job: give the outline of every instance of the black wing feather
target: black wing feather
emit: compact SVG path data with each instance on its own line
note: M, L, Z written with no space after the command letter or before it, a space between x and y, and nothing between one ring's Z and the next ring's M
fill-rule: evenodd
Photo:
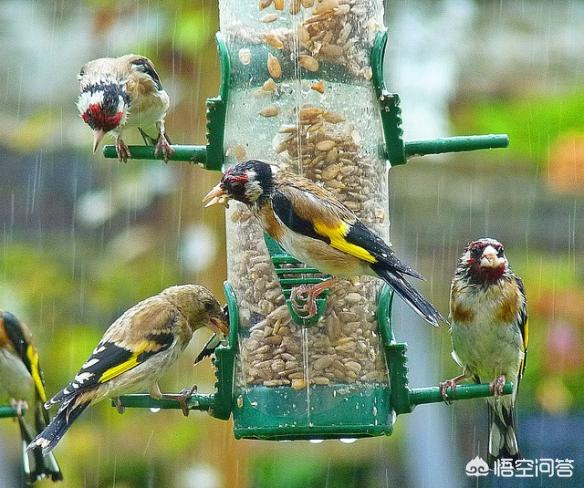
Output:
M27 350L30 344L28 340L26 339L24 331L19 320L10 312L3 312L2 317L6 333L20 359L25 365L28 371L32 374L32 369L29 358L27 356Z
M303 218L297 214L291 201L287 196L276 190L273 195L272 202L273 210L282 223L295 232L309 237L323 241L330 244L330 239L316 232L311 222Z
M344 237L346 241L350 243L365 249L374 256L378 263L381 263L393 271L409 275L423 280L422 275L410 267L400 261L395 255L392 249L378 236L367 227L355 216L353 222L346 222L349 226L349 231ZM292 200L278 190L273 193L272 203L274 212L281 221L294 232L316 239L323 241L330 245L330 239L317 232L314 227L313 223L299 215L295 209ZM350 215L349 209L344 209L346 214Z
M99 343L85 364L79 371L73 381L71 382L48 402L47 406L62 402L68 397L90 389L102 383L100 380L107 371L127 361L133 356L133 352L112 342L104 341ZM160 347L156 350L143 352L136 357L137 365L144 362L149 358L171 347L175 339L174 334L170 333L152 334L147 337L148 341L156 342Z
M222 340L217 334L213 334L207 342L201 351L197 356L194 361L194 366L200 362L204 359L214 354L216 348L221 344Z
M350 243L365 249L373 255L378 262L388 267L393 271L396 271L423 280L423 276L411 267L401 262L395 255L392 249L378 236L374 233L358 219L351 224L348 232L344 238Z
M162 86L160 78L154 67L150 61L146 58L140 58L133 61L132 62L138 69L151 77L155 83L158 90L162 90Z

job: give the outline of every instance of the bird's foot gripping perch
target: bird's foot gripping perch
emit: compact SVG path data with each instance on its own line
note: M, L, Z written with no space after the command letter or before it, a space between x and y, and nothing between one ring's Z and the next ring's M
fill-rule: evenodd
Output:
M466 375L462 374L451 379L443 380L445 381L440 382L439 387L440 394L446 404L451 405L452 403L447 394L447 390L450 388L453 393L460 382L466 379Z
M162 153L163 158L165 162L168 162L168 158L174 154L174 150L167 139L164 134L160 133L158 140L155 146L155 157L158 157L159 153Z
M489 385L491 393L496 397L504 395L503 390L505 385L506 379L505 375L500 375L492 381Z
M176 400L179 404L182 412L185 417L188 417L190 412L188 404L188 400L197 392L197 385L193 385L192 387L188 388L184 388L180 393L176 394L166 394L162 395L163 398Z
M115 143L116 153L118 157L119 161L123 161L125 164L129 158L132 158L129 148L126 144L122 139L118 137Z
M334 281L334 277L314 285L302 285L293 289L290 295L290 302L295 312L305 318L312 318L317 314L318 310L316 299L325 291L330 288Z

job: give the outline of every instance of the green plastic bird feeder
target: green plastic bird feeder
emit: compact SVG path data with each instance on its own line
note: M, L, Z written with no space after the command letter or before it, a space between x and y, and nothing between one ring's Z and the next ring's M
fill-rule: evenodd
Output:
M207 101L207 146L176 146L172 160L196 163L216 171L242 160L253 159L268 160L317 182L329 190L380 235L389 242L388 189L387 168L406 163L409 156L502 147L508 146L507 135L472 136L403 142L399 96L386 91L382 67L387 34L383 25L383 4L381 0L264 1L250 0L220 1L221 31L217 36L221 73L220 96ZM215 393L193 395L188 404L194 410L205 410L220 420L233 416L235 437L271 440L294 439L354 438L391 434L397 415L410 412L416 405L442 401L438 387L412 388L408 385L407 346L394 340L391 324L392 293L380 280L364 277L338 281L319 301L316 315L310 316L290 303L290 292L294 286L317 283L326 278L316 269L305 266L287 254L263 232L246 207L233 201L226 213L228 272L225 288L230 318L230 336L215 351L217 381ZM126 407L179 408L178 402L170 399L154 400L146 395L131 395L120 398ZM453 400L490 396L489 385L462 385L447 394ZM154 147L130 147L134 159L154 159ZM105 146L105 157L116 158L115 147ZM505 394L511 393L512 384L505 385Z

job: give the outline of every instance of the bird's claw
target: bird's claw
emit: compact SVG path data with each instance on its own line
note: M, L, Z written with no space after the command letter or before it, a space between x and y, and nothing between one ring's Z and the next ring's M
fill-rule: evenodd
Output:
M118 397L116 397L115 400L115 405L116 409L119 414L123 414L125 411L125 407L122 403L121 399Z
M315 316L318 310L316 302L316 296L313 292L313 287L309 285L302 285L292 290L290 297L290 300L292 307L297 314L301 315L305 318L311 318Z
M197 392L197 385L193 385L192 387L188 388L184 388L179 394L177 398L183 414L186 417L188 417L190 412L189 407L187 403L190 398Z
M118 138L115 145L116 151L117 156L119 161L124 161L122 162L126 163L128 159L132 157L129 148L125 143L124 141Z
M155 157L158 157L159 153L162 153L163 158L166 163L168 162L168 158L174 154L174 150L164 135L161 133L155 147Z
M439 388L440 394L443 400L447 405L451 405L452 404L452 400L448 397L447 392L447 391L449 387L452 391L453 394L455 390L457 385L456 381L453 379L449 379L441 382L440 381Z
M500 375L492 381L489 385L490 390L494 397L502 396L506 380L505 375Z

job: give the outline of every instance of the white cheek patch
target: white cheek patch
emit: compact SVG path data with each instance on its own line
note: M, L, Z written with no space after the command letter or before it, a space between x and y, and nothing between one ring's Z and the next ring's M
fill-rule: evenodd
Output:
M118 100L117 112L122 114L119 125L122 126L126 124L127 118L129 114L123 99L120 96Z
M257 200L262 194L263 190L260 184L255 180L250 179L246 185L245 195L248 200L253 202Z
M76 105L77 105L78 110L81 115L89 110L89 106L94 104L101 105L103 104L103 92L99 91L94 92L82 92L79 97Z

